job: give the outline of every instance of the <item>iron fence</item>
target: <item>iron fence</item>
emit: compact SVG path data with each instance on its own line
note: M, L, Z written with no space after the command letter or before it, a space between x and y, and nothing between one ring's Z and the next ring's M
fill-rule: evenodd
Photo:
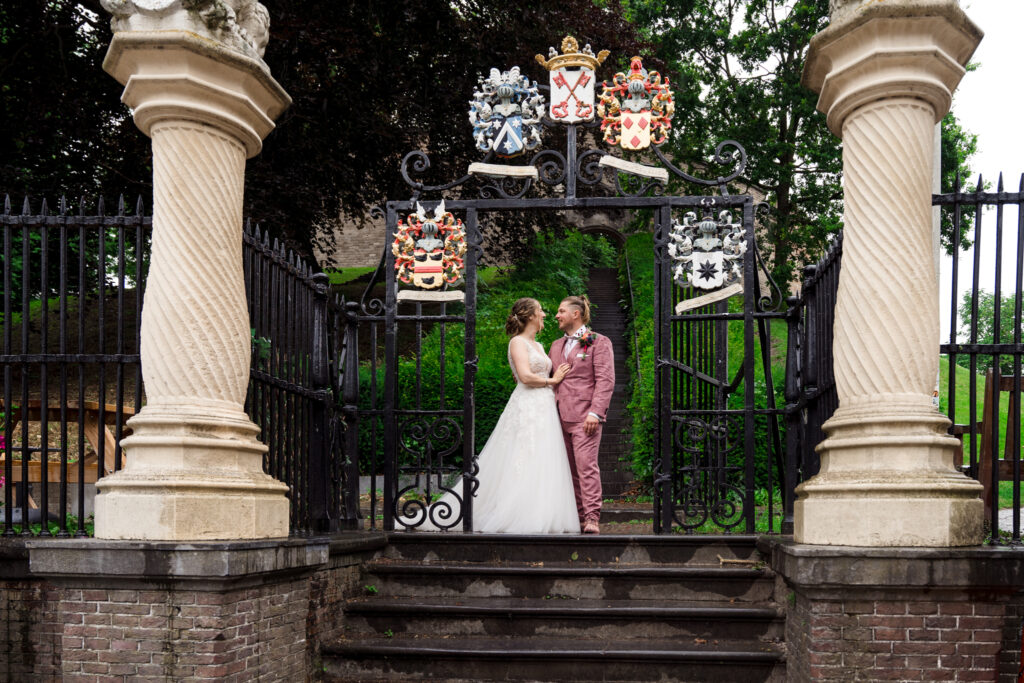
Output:
M45 201L35 210L27 199L18 214L7 197L2 218L3 261L0 287L3 391L0 395L0 474L3 478L2 534L88 536L97 479L122 468L126 461L119 442L132 431L126 422L146 404L139 353L141 314L152 223L140 199L130 208L121 197L116 212L109 212L101 199L94 209L83 200L73 207L63 199L54 212ZM347 355L342 324L345 302L329 292L327 276L315 271L259 230L247 227L243 239L245 280L253 338L247 413L261 427L260 439L269 446L263 468L289 486L292 533L330 532L357 523L356 502L346 492L345 440L349 433L337 405Z
M44 200L37 213L26 198L20 214L13 212L7 196L3 214L2 352L3 388L1 414L4 489L3 535L29 534L31 523L40 523L40 535L51 535L51 521L57 536L84 535L92 498L86 492L97 479L124 466L120 441L128 432L124 421L142 407L144 397L139 360L139 327L151 221L144 213L141 198L130 212L121 196L116 213L109 215L101 199L91 215L83 199L75 208L62 198L55 213Z
M790 534L793 529L793 506L796 486L819 472L820 461L815 447L825 439L822 426L839 406L833 369L833 337L834 313L842 256L842 235L840 233L818 264L805 267L800 296L788 299L788 333L785 387L784 391L786 420L785 514L783 530Z
M960 438L962 446L958 466L984 485L985 516L992 542L1021 542L1021 421L1022 327L1022 288L1024 280L1024 175L1016 192L1006 192L1001 174L995 192L984 192L984 180L979 176L975 191L963 192L958 181L953 192L932 196L954 244L966 248L963 257L953 258L950 272L951 290L948 341L939 348L945 356L945 409L953 424L950 432ZM1016 225L1003 221L1008 209L1016 215ZM1006 286L1003 275L1011 275L1013 284ZM964 270L961 261L971 264ZM969 278L966 288L961 284Z

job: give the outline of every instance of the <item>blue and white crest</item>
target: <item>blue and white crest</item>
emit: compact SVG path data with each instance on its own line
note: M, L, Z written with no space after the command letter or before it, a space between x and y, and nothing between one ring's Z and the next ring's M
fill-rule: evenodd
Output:
M480 84L470 103L469 120L472 125L477 148L484 152L493 151L499 157L513 157L540 146L540 120L544 110L544 98L539 92L536 83L521 75L520 70L517 66L504 73L493 67L488 77L480 79Z

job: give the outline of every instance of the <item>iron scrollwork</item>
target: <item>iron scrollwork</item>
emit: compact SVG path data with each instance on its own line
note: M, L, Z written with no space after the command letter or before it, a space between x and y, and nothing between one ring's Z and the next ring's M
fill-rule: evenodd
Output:
M463 435L462 426L451 416L422 416L409 417L399 425L398 444L402 460L408 460L410 464L400 466L399 472L413 475L413 482L399 489L395 498L395 520L405 528L416 528L428 522L438 529L452 529L462 522L462 496L457 486L449 485L446 479L458 472L456 467L445 464L446 460L461 448Z

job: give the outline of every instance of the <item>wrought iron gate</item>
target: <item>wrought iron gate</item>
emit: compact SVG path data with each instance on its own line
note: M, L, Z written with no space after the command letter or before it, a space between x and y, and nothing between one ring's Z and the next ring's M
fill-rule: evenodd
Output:
M761 513L767 522L766 530L777 530L776 517L783 511L775 505L773 491L783 483L782 440L779 421L784 412L775 402L771 355L771 322L785 319L780 293L761 263L754 232L755 204L750 196L686 198L683 205L661 207L655 218L655 358L658 455L655 464L655 528L660 534L676 529L686 532L715 530L755 532L755 493L759 488L767 493ZM670 251L673 226L678 231L680 211L694 224L697 218L709 231L738 213L741 221L724 229L740 236L746 249L735 265L737 283L735 298L724 298L728 291L720 287L709 295L697 288L680 286L675 276L677 264ZM690 281L697 281L699 264L694 261Z
M608 121L555 121L560 105L528 121L525 112L537 108L539 90L566 97L553 73L552 88L539 87L515 74L490 72L493 89L484 94L507 99L523 91L521 120L503 127L480 124L482 93L475 93L472 116L478 142L493 134L502 145L526 145L515 154L531 151L526 163L508 164L492 149L460 179L431 186L411 177L429 171L430 160L424 151L411 151L402 161L401 174L411 191L411 199L388 202L382 216L386 219L388 247L360 303L349 303L346 347L360 353L359 334L370 334L369 362L363 371L359 356L348 355L344 397L349 428L349 458L368 473L371 526L380 518L385 529L418 527L425 521L444 529L473 530L473 499L478 473L474 443L474 384L477 364L475 335L477 263L482 253L481 221L488 215L512 211L568 211L647 210L654 214L657 285L657 440L655 492L656 531L693 530L707 524L723 529L755 530L755 434L765 431L768 457L781 468L781 444L770 359L771 318L785 319L778 290L759 285L770 280L758 257L754 235L755 204L751 196L730 194L728 187L745 169L746 155L741 145L730 140L717 146L711 165L727 168L713 179L699 178L675 166L661 151L672 96L653 71L649 74L634 57L629 82L643 77L663 110L624 114L616 125L639 127L624 149L639 149L641 129L651 140L642 163L629 161L594 146L603 133L609 143ZM677 303L696 296L671 279L685 279L669 243L673 221L729 221L739 227L729 248L747 253L735 266L743 282L738 296L682 313L673 311ZM414 274L433 253L440 262L442 248L422 246L403 248L402 220L424 225L434 218L453 215L464 220L467 247L463 283L450 287L401 287L395 271L408 262ZM669 179L717 192L717 196L666 196ZM436 356L428 356L421 342L426 325L439 328L442 342ZM755 366L755 333L760 340L764 400L758 405ZM742 324L739 358L729 358L728 324ZM564 151L552 148L533 152L543 136L564 140ZM581 62L601 62L587 48L571 57ZM766 465L768 490L782 482ZM624 75L612 79L621 93L628 92ZM439 375L425 380L427 363L435 364ZM384 352L375 348L383 324ZM437 225L417 236L437 237ZM378 462L384 475L378 499ZM444 343L447 336L462 342L454 346ZM461 348L461 358L452 358L452 348ZM460 404L453 401L461 384ZM383 282L383 296L373 290Z

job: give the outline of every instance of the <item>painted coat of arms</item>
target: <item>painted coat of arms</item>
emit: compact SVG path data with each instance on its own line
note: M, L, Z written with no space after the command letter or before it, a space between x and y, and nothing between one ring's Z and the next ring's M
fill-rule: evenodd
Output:
M652 144L658 145L664 142L674 114L674 102L667 78L663 81L658 71L648 71L643 68L641 57L632 57L628 75L621 72L615 74L612 84L602 83L603 89L597 107L597 114L602 117L601 128L604 132L604 141L612 145L618 145L627 150L645 149Z
M566 36L561 43L562 55L552 46L546 59L540 55L536 55L536 60L549 71L551 103L549 109L549 115L552 120L570 124L594 119L595 99L595 70L609 55L608 50L602 50L596 56L588 43L580 52L578 41L573 36Z
M469 119L472 126L477 148L484 152L493 151L499 157L514 157L539 146L541 142L541 128L540 121L544 107L544 97L540 94L536 83L521 75L519 66L503 72L493 67L486 78L482 77L470 103Z
M416 212L407 216L407 221L398 220L396 234L391 250L396 259L397 280L422 289L438 289L446 283L454 284L462 277L464 266L463 257L466 252L465 232L461 219L457 219L446 209L442 200L431 216L418 202Z
M696 213L687 212L682 223L675 222L669 235L668 254L675 262L673 277L677 284L707 290L711 290L742 281L742 258L747 248L741 225L733 222L729 211L721 211L716 222L713 216L707 215L698 221Z

